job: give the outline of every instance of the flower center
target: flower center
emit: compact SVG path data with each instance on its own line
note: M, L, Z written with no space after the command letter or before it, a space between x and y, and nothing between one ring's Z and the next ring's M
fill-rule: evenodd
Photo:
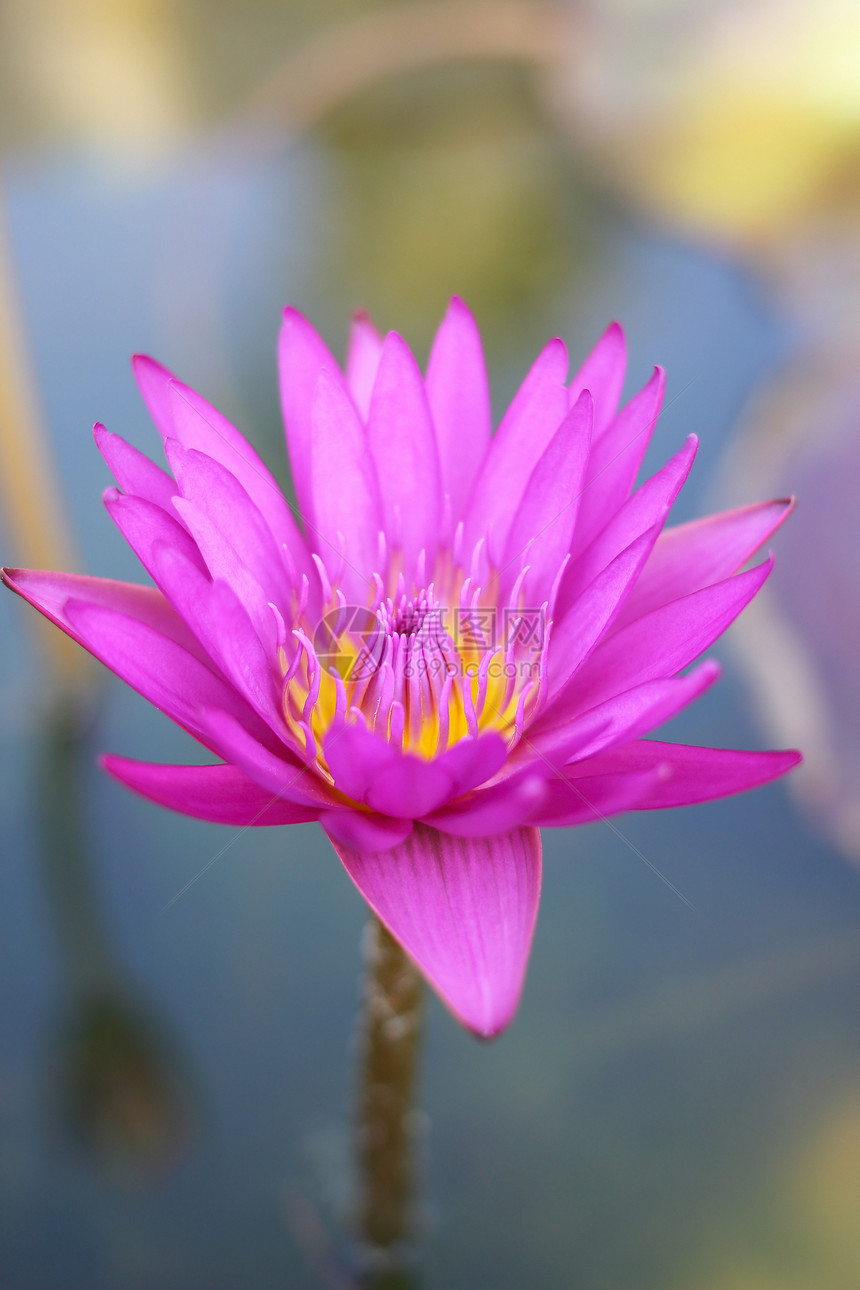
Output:
M375 575L369 605L350 605L328 578L318 560L327 605L315 626L308 621L306 588L296 611L292 658L286 639L280 652L283 676L283 703L286 720L304 756L315 761L320 772L329 778L322 745L329 730L342 722L359 723L406 751L430 760L464 738L495 729L514 746L537 707L544 675L548 626L545 606L535 611L520 604L519 579L504 605L453 566L448 552L445 563L440 562L444 595L434 583L409 592L401 573L389 595L381 577ZM498 577L487 576L488 585L498 587Z

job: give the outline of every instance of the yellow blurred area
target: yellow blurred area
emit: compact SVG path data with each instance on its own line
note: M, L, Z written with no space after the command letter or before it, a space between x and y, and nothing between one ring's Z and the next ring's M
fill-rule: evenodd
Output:
M187 124L190 108L189 83L177 37L176 8L165 0L34 0L26 5L8 6L5 78L17 83L19 93L16 118L7 121L7 133L45 133L63 138L79 138L116 148L148 151L165 143Z
M856 1089L830 1110L805 1148L799 1154L789 1175L786 1190L811 1249L812 1257L831 1268L834 1285L850 1285L860 1266L860 1089Z
M753 1249L745 1251L743 1234L725 1233L729 1269L696 1284L696 1290L853 1290L860 1265L860 1088L844 1093L842 1099L828 1106L821 1122L789 1153L787 1161L773 1173L766 1205L773 1216L770 1227L757 1233Z
M616 187L657 214L695 232L722 239L756 241L784 235L817 211L857 200L860 183L860 7L850 0L756 0L752 2L685 0L616 0L589 12L573 61L566 68L557 93L568 123Z

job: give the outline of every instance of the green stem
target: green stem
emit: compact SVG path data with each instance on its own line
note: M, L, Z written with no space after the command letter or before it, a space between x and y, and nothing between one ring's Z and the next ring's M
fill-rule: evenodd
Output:
M370 1254L395 1263L412 1234L414 1224L413 1201L415 1184L413 1103L417 1074L421 1013L422 979L413 964L375 916L366 931L366 993L364 1002L358 1135L359 1203L357 1219L360 1234Z

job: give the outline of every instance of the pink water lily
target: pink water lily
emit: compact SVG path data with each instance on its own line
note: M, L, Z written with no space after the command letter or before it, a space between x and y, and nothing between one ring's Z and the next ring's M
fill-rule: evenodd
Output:
M656 475L633 487L664 396L662 371L618 411L625 366L624 334L613 324L571 380L564 343L556 338L539 354L493 436L481 337L467 308L455 298L440 326L424 377L403 340L393 332L383 340L366 317L353 322L345 375L309 322L286 309L279 350L282 401L301 524L259 456L219 412L150 358L134 359L137 382L164 441L170 474L98 424L95 439L118 484L104 494L108 511L156 585L151 587L60 573L6 569L6 582L212 752L220 761L198 766L158 765L107 755L108 773L150 800L189 815L234 826L321 822L356 887L461 1021L480 1035L495 1035L512 1019L521 990L538 908L541 874L540 826L580 825L618 812L692 804L755 787L789 770L799 754L696 748L642 739L714 683L719 667L708 660L685 672L744 608L768 576L773 561L737 572L790 511L791 501L772 501L665 530L663 525L696 455L693 436Z

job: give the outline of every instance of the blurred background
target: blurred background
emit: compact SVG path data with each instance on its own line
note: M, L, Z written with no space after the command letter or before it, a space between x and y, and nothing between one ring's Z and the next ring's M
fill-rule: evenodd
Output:
M478 1046L431 1000L421 1085L422 1208L415 1283L436 1290L659 1290L853 1290L860 1282L860 14L856 0L558 0L244 0L2 0L0 22L0 536L3 562L140 580L142 574L99 504L108 476L90 436L96 418L151 453L157 446L126 361L134 350L151 351L235 419L286 485L273 353L280 306L289 300L311 316L337 350L356 307L403 333L422 358L452 291L466 298L481 324L499 411L545 339L558 332L580 358L613 316L628 330L631 393L658 361L668 369L668 399L646 466L654 469L695 430L703 445L675 518L793 491L799 495L767 593L716 648L727 676L668 736L717 746L801 745L808 764L788 782L727 802L545 835L545 898L520 1017L499 1044ZM134 694L88 663L11 594L0 598L0 1281L6 1290L261 1290L352 1285L341 1241L348 1205L362 905L316 826L241 833L167 815L104 779L94 761L101 749L154 760L194 760L191 741ZM640 859L641 852L684 893L685 904Z

